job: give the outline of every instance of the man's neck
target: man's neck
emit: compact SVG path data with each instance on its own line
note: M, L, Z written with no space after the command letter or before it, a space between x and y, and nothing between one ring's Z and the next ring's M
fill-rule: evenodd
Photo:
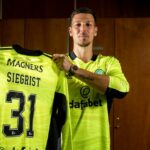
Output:
M90 59L91 61L91 59L93 55L93 51L92 47L89 46L85 47L81 47L77 46L79 47L74 47L73 51L78 58L85 62L88 62Z

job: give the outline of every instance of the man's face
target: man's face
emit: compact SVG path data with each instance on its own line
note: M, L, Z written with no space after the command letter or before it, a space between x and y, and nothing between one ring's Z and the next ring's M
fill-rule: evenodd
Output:
M75 44L76 44L82 47L85 47L93 43L94 36L98 35L97 34L97 27L95 26L95 22L93 16L90 14L83 13L79 13L74 16L72 20L71 25L69 28L69 32L71 37L73 37L74 43Z

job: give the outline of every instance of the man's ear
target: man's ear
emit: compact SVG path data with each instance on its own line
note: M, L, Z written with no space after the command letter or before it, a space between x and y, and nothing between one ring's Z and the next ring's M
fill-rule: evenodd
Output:
M99 27L95 26L95 31L94 36L97 36L98 28Z
M70 37L72 37L72 31L70 26L68 29Z

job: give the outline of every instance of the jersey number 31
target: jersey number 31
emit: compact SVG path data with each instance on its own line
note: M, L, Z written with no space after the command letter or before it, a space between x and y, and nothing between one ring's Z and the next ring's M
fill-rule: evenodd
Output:
M9 126L11 125L4 125L3 127L3 131L6 136L18 136L22 134L24 129L23 130L24 124L24 119L22 115L23 111L24 111L25 103L25 95L21 92L11 91L7 94L6 98L6 102L8 103L12 103L13 100L19 100L19 105L18 110L11 110L11 116L12 114L11 118L15 118L14 117L18 119L17 124L17 128L14 129ZM29 127L26 132L27 137L32 137L34 136L33 125L34 108L35 102L35 96L36 95L32 94L28 96L28 100L30 103L30 108L29 121L29 125L28 125Z

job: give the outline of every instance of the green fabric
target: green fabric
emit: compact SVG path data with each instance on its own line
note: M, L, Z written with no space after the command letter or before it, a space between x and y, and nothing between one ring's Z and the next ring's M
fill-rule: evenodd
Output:
M11 49L4 50L3 51L1 47L0 54L0 146L7 150L17 149L21 149L25 147L25 149L40 150L44 150L46 147L49 131L50 122L53 103L54 96L55 92L63 93L63 94L67 95L67 82L65 78L64 72L60 72L53 61L48 57L44 55L36 56L30 56L17 53L15 50ZM68 125L66 121L66 127ZM29 128L31 132L28 132Z
M70 78L68 76L69 94L70 106L71 120L73 148L73 150L110 150L110 130L107 105L107 100L105 95L101 95L95 90L94 89L83 82L74 77ZM91 60L87 63L85 63L77 57L73 60L69 59L80 68L85 69L98 74L104 74L109 76L110 80L109 87L117 90L121 92L128 92L129 90L129 85L121 69L119 62L116 58L112 57L99 55L96 59L95 61ZM70 149L65 149L68 150Z

